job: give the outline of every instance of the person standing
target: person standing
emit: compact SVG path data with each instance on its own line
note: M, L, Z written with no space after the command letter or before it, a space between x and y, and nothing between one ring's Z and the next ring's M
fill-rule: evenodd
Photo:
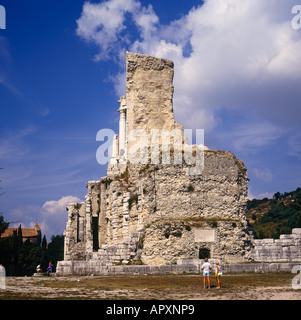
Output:
M221 268L219 262L220 261L216 261L216 269L215 274L218 285L217 288L221 288L221 274L222 276Z
M50 273L52 273L52 269L53 265L52 266L52 262L51 259L47 268L47 272Z
M203 287L205 290L206 286L206 279L207 277L208 288L210 288L210 272L212 268L211 264L208 262L208 258L205 258L204 261L203 266L202 264L201 269L203 272Z
M3 267L1 263L0 266L0 289L4 290L6 289L6 285L5 280L6 282L5 276L6 278L6 274L4 266Z

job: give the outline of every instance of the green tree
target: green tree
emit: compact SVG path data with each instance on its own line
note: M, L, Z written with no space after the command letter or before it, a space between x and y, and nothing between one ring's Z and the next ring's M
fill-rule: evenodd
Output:
M20 250L23 244L23 241L22 228L20 224L17 231L17 242L18 250Z
M40 260L41 266L43 271L46 271L49 261L49 259L47 253L47 240L45 234L43 237L41 249L42 256L41 257L41 262Z
M58 236L53 236L51 237L51 241L48 246L47 251L47 257L52 261L54 268L54 272L55 270L57 261L60 261L64 259L64 236L62 235L56 235Z
M47 245L47 240L45 235L43 236L42 245L42 251L43 249L46 253Z
M47 246L46 236L44 234L42 242L38 240L38 243L32 243L28 240L23 243L21 224L18 229L14 230L12 236L8 238L1 239L0 244L0 263L3 264L6 270L6 274L10 276L22 276L26 275L31 276L35 271L38 264L42 264L42 270L46 271L49 261L52 260L55 272L56 262L64 259L64 239L63 235L51 236L51 243ZM7 227L9 224L5 222L3 216L0 216L0 230L2 234Z
M4 218L1 214L0 217L0 236L8 227L9 225L10 224L4 221Z
M279 192L278 192L274 194L273 199L276 199L277 200L281 198L282 194Z
M9 260L9 253L8 255L9 249L9 243L8 239L1 239L0 244L0 263L4 265L5 266L8 264ZM0 217L0 235L4 233L4 232L8 227L9 225L10 224L4 221L4 218L1 214Z
M297 228L301 228L301 212L300 210L297 214L296 227Z

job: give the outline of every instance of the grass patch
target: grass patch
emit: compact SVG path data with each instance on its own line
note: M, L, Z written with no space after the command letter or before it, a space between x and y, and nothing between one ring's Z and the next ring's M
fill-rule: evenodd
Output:
M177 289L184 290L188 288L193 289L199 288L202 281L202 275L190 275L156 275L134 276L108 276L86 277L81 277L78 283L78 277L75 276L73 280L63 281L50 281L44 282L43 286L55 288L64 288L66 289L75 287L80 288L86 288L90 290L122 290L126 289L135 290L149 289L158 290L166 290ZM279 272L273 273L256 273L234 274L227 274L222 277L222 280L225 286L229 288L242 287L263 287L282 286L289 285L293 277L291 273ZM215 278L213 274L211 276L212 284L215 284Z
M276 272L274 273L256 273L234 274L226 274L222 276L222 290L216 289L217 283L213 273L210 278L212 290L203 291L203 278L201 274L161 275L125 276L112 276L78 277L74 276L70 277L62 277L45 279L23 278L13 278L7 277L7 290L0 292L0 300L59 300L63 299L74 300L97 300L108 299L121 300L125 299L134 300L174 300L203 299L207 298L216 299L222 297L225 299L260 299L260 292L272 293L271 295L288 293L301 296L301 291L292 290L291 283L294 275L289 272ZM270 298L269 294L263 297Z

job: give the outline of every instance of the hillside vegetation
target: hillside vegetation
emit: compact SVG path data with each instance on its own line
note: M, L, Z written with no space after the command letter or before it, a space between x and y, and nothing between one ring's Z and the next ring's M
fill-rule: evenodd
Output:
M247 218L251 227L254 229L254 235L255 239L270 238L278 239L281 234L290 234L293 228L301 228L301 188L297 188L296 190L291 192L282 194L279 192L275 193L272 199L265 198L261 200L255 199L248 201L248 207Z

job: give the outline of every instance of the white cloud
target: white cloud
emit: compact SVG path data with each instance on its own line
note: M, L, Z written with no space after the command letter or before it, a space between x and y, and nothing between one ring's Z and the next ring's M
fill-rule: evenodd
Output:
M75 203L80 202L80 199L78 197L72 196L65 196L58 200L46 201L42 207L42 214L45 215L61 215L63 211L64 212L66 211L66 207L71 203Z
M41 226L42 232L47 235L47 239L50 240L51 235L62 234L66 228L67 217L67 213L66 208L70 203L77 203L81 201L78 197L73 196L64 196L58 200L46 201L43 205L40 212ZM42 228L43 225L43 230Z
M12 227L17 227L21 224L23 228L33 228L37 221L41 228L42 234L47 236L46 237L49 242L52 235L62 234L66 228L67 216L66 207L71 203L77 203L82 201L79 198L71 195L68 196L64 196L57 200L46 201L42 206L34 205L26 205L18 207L10 211L9 216L6 220L12 222L17 221L19 222L9 225Z
M112 57L118 61L124 60L125 50L148 54L173 60L175 64L175 83L174 110L176 119L187 128L204 128L208 133L218 125L217 113L220 109L235 110L247 114L250 110L262 119L258 125L254 124L250 131L243 130L244 135L237 143L238 148L245 143L257 147L265 146L280 137L278 128L288 126L299 126L300 110L298 102L301 74L301 57L298 53L301 49L301 41L300 34L291 28L293 0L272 0L267 2L259 0L208 0L201 6L193 8L179 19L171 22L167 25L160 25L158 17L151 6L146 8L137 0L126 1L120 0L109 0L97 4L85 3L81 17L77 21L78 25L77 32L82 38L95 44L99 47L98 59ZM122 91L124 86L124 70L117 75L114 85L119 95ZM138 26L136 33L129 26ZM238 130L234 129L234 135Z
M85 40L94 42L101 48L101 52L96 56L96 60L107 59L111 50L116 46L117 41L121 40L126 42L128 40L120 34L127 27L124 25L125 15L128 12L134 12L140 3L134 0L112 0L110 1L106 1L98 4L87 2L86 1L83 7L83 11L81 16L77 21L78 28L77 29L77 34Z
M133 15L133 19L140 30L141 34L144 39L151 37L153 33L157 31L157 24L159 23L159 19L155 13L151 4L147 8L145 7L141 7L140 10L136 10L134 11Z
M249 200L258 199L262 199L266 198L271 199L273 198L274 193L266 192L258 194L253 194L250 190L249 188L248 193L248 198Z

